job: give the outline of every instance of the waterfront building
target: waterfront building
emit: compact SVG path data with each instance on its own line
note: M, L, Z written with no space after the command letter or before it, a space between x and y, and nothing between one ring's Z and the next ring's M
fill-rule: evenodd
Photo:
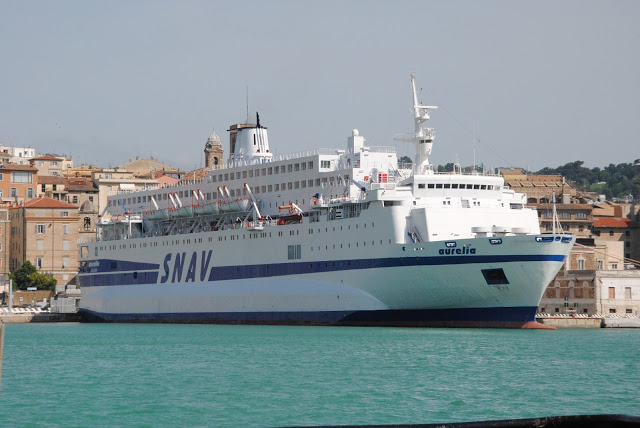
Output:
M612 241L624 243L624 258L628 260L627 264L631 265L631 263L640 261L640 224L628 218L622 217L594 217L593 224L593 233L600 241Z
M42 176L56 176L61 177L67 174L67 171L73 168L73 159L69 157L53 155L44 155L42 156L35 157L29 160L30 164L38 169L38 173Z
M21 266L26 260L30 260L39 271L52 274L60 284L67 284L74 281L78 270L78 223L79 219L77 206L61 201L44 197L30 200L9 209L11 230L10 247L10 268L12 272Z
M561 269L545 291L539 306L538 312L550 314L581 314L592 315L596 314L607 315L613 314L630 315L640 315L640 269L625 269L621 262L623 251L623 242L603 241L591 239L579 239Z
M9 210L4 208L0 210L0 284L4 284L9 278L8 276L10 272L9 267L10 240L11 234Z
M38 170L30 165L21 165L9 163L0 165L0 199L4 205L19 203L36 197L36 186L38 178Z

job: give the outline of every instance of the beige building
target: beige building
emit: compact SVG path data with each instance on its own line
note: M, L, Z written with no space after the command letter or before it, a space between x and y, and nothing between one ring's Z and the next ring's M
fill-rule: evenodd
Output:
M506 185L518 193L526 193L528 204L542 204L552 202L555 194L555 201L568 204L578 193L577 189L569 182L565 180L563 176L547 175L528 175L521 171L515 170L500 170L499 172L503 177Z
M66 174L69 170L73 168L73 159L62 156L43 155L43 156L36 157L29 160L31 165L38 169L38 174L42 176L56 176L61 177Z
M593 226L593 233L600 241L608 241L621 242L624 247L624 251L623 255L628 264L637 263L640 267L640 224L627 218L619 217L594 217Z
M218 169L224 164L223 160L224 150L219 136L215 132L215 130L213 130L206 143L204 151L205 155L205 169Z
M9 209L11 230L10 257L10 270L14 271L22 265L26 260L30 260L40 272L53 274L59 284L74 283L78 268L78 251L77 244L79 235L78 226L79 219L77 206L49 198L37 198L26 202L22 205L14 207Z
M105 169L98 171L92 173L92 181L98 189L97 211L101 214L107 206L107 197L118 193L119 192L125 193L132 192L139 190L150 189L155 189L159 186L157 180L151 179L136 178L133 172L115 168L117 169Z
M9 211L8 209L0 209L0 285L5 283L8 279L8 275L10 272L9 267L10 263L9 262L11 230Z
M148 159L141 159L137 158L135 160L120 166L116 169L124 170L132 172L134 176L152 176L159 171L163 171L168 175L181 180L184 176L184 172L178 170L167 164L157 161L152 157Z
M558 219L564 231L575 235L580 238L591 238L592 234L593 214L592 216L593 206L586 204L556 204L555 207ZM549 203L538 204L530 204L536 207L538 211L540 228L542 233L549 233L553 231L553 204Z
M65 179L61 176L48 175L44 176L38 176L37 191L37 197L46 197L62 201L66 200L66 196L67 192L66 187L67 183Z
M66 179L67 185L67 198L66 202L79 206L79 214L80 220L79 229L81 235L95 232L95 227L99 214L97 206L99 195L99 191L94 182L87 178L72 177Z
M562 267L554 279L548 286L542 298L538 309L538 313L561 314L607 314L602 310L608 310L608 304L603 302L603 278L611 278L624 274L623 266L620 262L623 247L621 243L609 242L599 242L592 239L583 239L575 245ZM636 275L638 286L637 293L640 293L640 270L630 275ZM634 311L638 310L638 305L631 307Z

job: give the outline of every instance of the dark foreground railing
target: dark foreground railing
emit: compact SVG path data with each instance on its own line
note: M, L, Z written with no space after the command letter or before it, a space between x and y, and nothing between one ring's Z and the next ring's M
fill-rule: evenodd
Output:
M321 426L312 428L437 428L487 428L491 427L506 428L527 428L531 427L540 428L553 428L557 427L566 428L589 428L593 427L598 428L617 428L640 427L640 416L632 416L626 415L615 414L611 415L590 415L558 416L524 419L516 419L489 421L450 423L426 424L403 424L381 425L353 425Z

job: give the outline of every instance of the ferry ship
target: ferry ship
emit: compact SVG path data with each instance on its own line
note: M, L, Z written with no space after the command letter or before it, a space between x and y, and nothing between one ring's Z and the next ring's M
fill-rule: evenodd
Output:
M398 141L412 143L416 150L413 164L400 164L394 147L370 147L355 128L344 149L318 149L279 157L271 153L266 129L260 122L230 126L230 154L227 162L211 168L202 180L185 180L173 186L117 193L109 198L95 238L80 244L80 270L78 276L83 294L79 307L84 320L109 322L223 323L523 328L543 326L535 322L535 313L545 288L561 267L576 239L569 234L541 234L536 209L527 206L526 195L509 190L500 176L476 172L464 174L458 166L452 173L438 173L429 161L435 136L434 129L423 126L436 106L420 105L412 76L414 132L394 137Z

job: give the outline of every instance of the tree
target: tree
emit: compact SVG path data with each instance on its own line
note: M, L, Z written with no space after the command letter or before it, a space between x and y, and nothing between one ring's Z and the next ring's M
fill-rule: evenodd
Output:
M21 267L16 270L14 274L10 275L10 278L13 280L15 289L25 290L29 287L31 287L31 281L28 276L33 273L37 273L36 267L27 259Z
M37 289L46 290L54 290L57 283L57 281L52 274L48 273L44 273L34 272L29 275L29 279L31 282L31 287L37 287Z
M36 267L29 261L27 259L21 267L16 270L14 274L10 275L10 277L14 282L14 289L25 290L30 287L34 287L45 290L54 290L57 283L57 280L49 273L42 273L38 272Z

